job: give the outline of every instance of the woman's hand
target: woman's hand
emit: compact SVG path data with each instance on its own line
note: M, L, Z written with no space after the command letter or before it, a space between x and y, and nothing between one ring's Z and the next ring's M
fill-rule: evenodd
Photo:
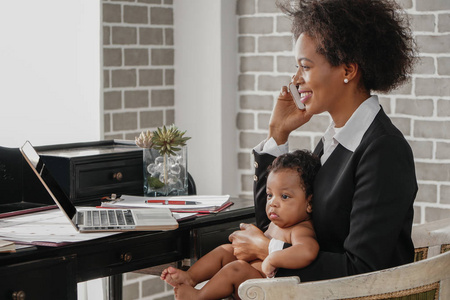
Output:
M270 240L266 237L262 231L252 224L247 224L243 223L239 226L241 230L233 232L229 237L230 242L231 242L234 249L234 254L238 259L243 260L248 262L256 259L263 260L267 257L268 253L268 248Z
M263 273L265 273L268 278L272 278L275 276L275 272L277 268L275 266L271 265L269 261L270 261L269 256L262 262L261 268Z
M302 110L298 109L294 102L292 97L288 90L287 86L283 86L282 88L276 104L272 113L269 125L269 136L274 138L278 145L284 144L288 139L290 133L301 126L309 121L312 116L306 110Z

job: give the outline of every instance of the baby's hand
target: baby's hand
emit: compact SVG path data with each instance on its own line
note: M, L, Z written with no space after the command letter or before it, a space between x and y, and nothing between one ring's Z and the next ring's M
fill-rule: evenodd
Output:
M275 272L277 268L274 266L270 264L269 260L270 254L262 263L261 270L265 273L268 278L272 278L275 276Z

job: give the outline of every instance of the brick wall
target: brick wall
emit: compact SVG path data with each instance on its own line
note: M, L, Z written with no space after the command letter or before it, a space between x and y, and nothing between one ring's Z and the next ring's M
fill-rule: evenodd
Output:
M173 288L160 279L159 276L148 275L144 274L136 273L128 273L123 275L123 300L173 300L174 298L173 292Z
M174 76L173 7L172 0L102 0L103 18L103 67L104 125L104 139L133 139L142 131L148 129L152 130L164 124L174 124Z
M143 130L152 130L164 124L174 124L174 76L173 5L172 0L102 0L103 22L103 67L104 127L104 139L125 139L132 140ZM174 299L171 287L155 276L135 273L128 273L123 275L123 299L169 300Z
M420 51L421 62L417 66L410 82L389 95L381 95L380 101L384 109L403 133L411 145L415 156L417 177L419 184L419 190L415 205L415 222L420 223L450 217L450 52L450 1L403 0L399 3L406 9L411 18L413 29ZM239 174L241 178L241 196L251 197L253 172L251 150L256 144L267 136L268 123L271 111L280 89L281 85L288 83L295 71L289 22L276 8L273 0L239 0L237 8L239 31L238 35L240 68L239 83L239 109L236 119L240 140L238 152ZM298 148L312 149L328 126L330 117L326 114L316 116L305 126L293 134L290 140L291 149Z

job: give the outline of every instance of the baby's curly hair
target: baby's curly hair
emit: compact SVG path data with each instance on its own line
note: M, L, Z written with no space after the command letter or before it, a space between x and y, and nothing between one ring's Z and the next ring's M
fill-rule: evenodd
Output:
M296 151L288 153L283 154L277 157L268 168L269 173L278 171L282 169L292 169L298 172L300 180L299 184L303 187L305 191L306 197L313 194L313 188L315 177L321 166L320 160L318 156L313 154L307 150L296 150Z
M394 0L297 0L294 6L291 0L278 4L282 11L293 19L292 30L295 40L303 33L316 40L318 47L317 52L325 56L329 63L333 66L351 63L357 63L362 73L362 84L367 91L387 92L399 86L408 80L417 57L416 45L412 35L407 15Z

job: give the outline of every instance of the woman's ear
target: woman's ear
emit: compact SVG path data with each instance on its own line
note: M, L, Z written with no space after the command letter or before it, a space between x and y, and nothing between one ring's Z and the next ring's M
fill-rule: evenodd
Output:
M349 81L354 80L357 75L359 67L358 64L354 63L350 63L343 65L344 73L344 77Z

